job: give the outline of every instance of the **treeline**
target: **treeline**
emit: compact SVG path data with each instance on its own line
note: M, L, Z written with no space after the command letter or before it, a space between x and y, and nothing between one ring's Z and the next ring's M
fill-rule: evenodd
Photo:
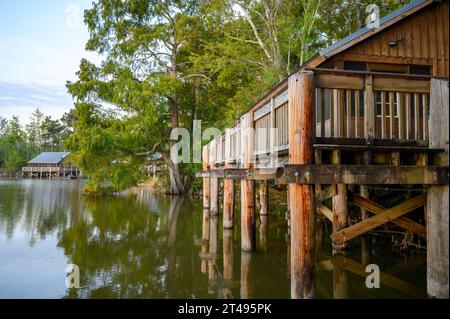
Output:
M21 171L21 168L26 165L28 161L42 152L47 151L59 151L63 150L63 141L68 137L71 132L69 114L65 114L61 119L55 120L50 116L46 116L37 108L31 115L29 124L22 126L19 121L18 117L14 116L9 120L0 116L0 175L14 176Z
M176 143L169 138L173 128L183 127L192 132L193 119L203 120L203 129L213 126L221 129L229 125L271 87L304 63L316 52L364 25L367 16L366 5L377 4L382 16L410 1L403 0L349 0L345 1L327 0L212 0L198 1L172 0L164 1L148 0L102 1L97 0L83 15L90 34L86 48L102 55L105 59L98 66L86 60L81 61L77 81L68 83L67 87L76 102L74 112L77 120L74 124L75 131L67 140L75 162L90 179L89 187L95 190L107 184L119 190L135 184L140 177L138 173L150 154L161 153L166 162L169 172L169 188L172 193L184 193L196 185L193 172L200 166L173 163L170 159L170 147Z

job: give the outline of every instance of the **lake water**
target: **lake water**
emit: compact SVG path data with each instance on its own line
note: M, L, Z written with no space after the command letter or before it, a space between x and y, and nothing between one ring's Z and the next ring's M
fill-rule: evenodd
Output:
M289 259L289 240L285 218L286 207L279 204L273 206L268 217L257 216L257 252L241 254L239 226L230 231L222 231L221 217L211 217L203 212L200 200L158 195L139 188L116 197L84 198L80 193L82 186L80 181L55 180L28 180L0 181L0 298L290 298ZM394 253L388 243L374 245L363 254L358 240L346 256L331 256L327 229L321 225L319 233L324 233L317 251L316 282L316 298L421 298L426 296L426 271L424 255L402 257ZM368 289L365 284L367 274L362 263L377 263L381 272L381 288ZM66 266L74 263L80 270L80 288L66 288Z

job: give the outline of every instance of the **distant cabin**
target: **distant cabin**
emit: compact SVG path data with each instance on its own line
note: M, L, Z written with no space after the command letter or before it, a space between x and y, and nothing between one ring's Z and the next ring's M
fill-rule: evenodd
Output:
M22 168L22 172L24 177L33 178L76 178L80 176L80 172L77 167L72 164L68 158L71 152L43 152L28 162L27 166Z

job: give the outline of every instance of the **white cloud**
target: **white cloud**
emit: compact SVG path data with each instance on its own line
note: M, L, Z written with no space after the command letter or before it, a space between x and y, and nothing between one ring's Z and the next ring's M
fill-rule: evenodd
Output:
M7 118L14 116L18 116L22 124L28 124L30 115L37 107L45 114L50 116L54 119L58 119L73 106L72 100L70 96L66 91L65 86L38 84L27 84L4 82L0 82L0 115Z

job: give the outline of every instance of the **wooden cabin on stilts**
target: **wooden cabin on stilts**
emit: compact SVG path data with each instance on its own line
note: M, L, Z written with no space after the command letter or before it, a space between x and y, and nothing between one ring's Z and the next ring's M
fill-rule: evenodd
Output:
M203 178L204 207L213 215L218 214L218 185L220 179L224 179L224 228L233 228L234 181L240 181L241 225L241 245L243 256L255 249L256 186L259 185L260 214L267 214L269 184L287 185L290 222L290 273L292 298L314 298L316 226L317 217L323 215L332 226L333 253L338 256L347 249L347 244L356 238L367 239L368 232L387 223L393 223L427 242L427 292L430 297L449 298L449 167L449 93L449 1L417 0L383 18L378 28L363 28L318 53L297 71L280 83L236 121L235 125L203 148L203 171L197 175ZM356 222L349 226L349 202L361 209ZM396 198L395 203L385 204L381 199L387 195ZM420 220L407 216L412 212L424 212ZM367 256L361 259L365 265L370 260ZM340 296L337 286L335 298Z
M24 178L53 179L64 178L68 179L75 178L79 178L81 175L79 169L73 165L69 159L70 152L43 152L28 162L26 167L22 167L22 174Z

